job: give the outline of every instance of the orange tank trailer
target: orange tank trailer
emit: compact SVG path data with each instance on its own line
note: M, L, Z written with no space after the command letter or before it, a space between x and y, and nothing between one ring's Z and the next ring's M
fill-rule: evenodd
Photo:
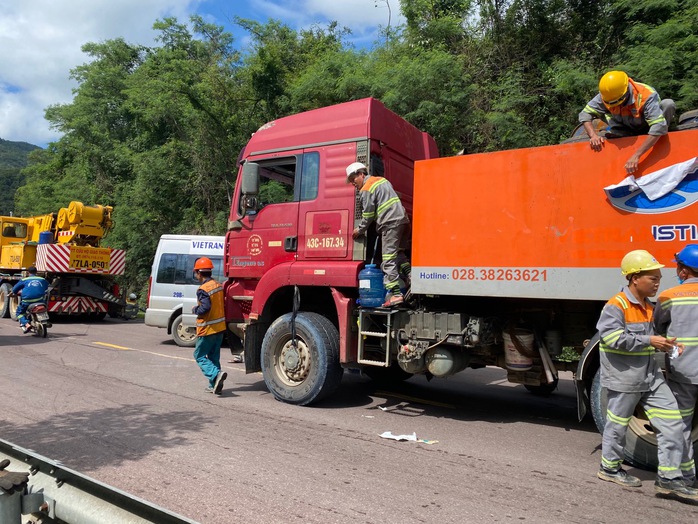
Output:
M693 165L685 179L672 193L652 202L640 192L615 191L620 198L608 198L604 188L622 181L627 176L623 165L645 136L606 140L603 151L595 152L584 142L419 161L415 165L413 235L413 292L431 294L605 300L624 283L618 266L624 254L633 249L646 249L668 267L663 270L663 288L675 285L673 254L688 243L697 242L698 163ZM647 176L663 168L695 158L698 154L698 130L676 131L663 138L641 159L639 176Z

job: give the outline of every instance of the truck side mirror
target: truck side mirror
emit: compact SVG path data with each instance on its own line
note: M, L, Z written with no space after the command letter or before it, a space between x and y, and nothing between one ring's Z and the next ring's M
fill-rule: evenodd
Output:
M243 166L240 183L241 191L241 197L239 205L238 219L233 221L229 221L228 230L238 230L242 228L242 223L239 221L250 211L256 211L258 201L257 196L259 192L259 165L252 162L246 162Z
M244 197L257 196L259 192L259 165L255 163L249 162L243 165L241 185L241 192Z

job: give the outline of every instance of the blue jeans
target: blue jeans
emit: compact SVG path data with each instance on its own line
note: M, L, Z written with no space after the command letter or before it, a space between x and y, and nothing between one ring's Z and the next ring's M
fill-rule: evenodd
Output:
M221 369L220 364L220 350L224 336L224 332L220 332L212 335L197 337L196 346L193 355L202 372L209 381L209 385L213 387L217 376Z
M25 302L27 301L21 301L16 311L16 315L18 320L19 320L20 326L24 327L30 321L25 314L24 314L30 305L37 303L41 303L43 301L40 299L32 301Z

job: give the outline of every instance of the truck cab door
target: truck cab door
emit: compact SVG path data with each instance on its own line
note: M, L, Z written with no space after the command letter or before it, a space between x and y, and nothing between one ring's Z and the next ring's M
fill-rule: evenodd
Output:
M233 211L229 225L226 259L226 273L229 277L258 279L272 268L295 260L298 247L298 217L301 186L302 152L289 152L282 157L257 159L253 157L248 160L241 174L243 178L236 192L236 205ZM254 167L256 182L254 189L246 188L249 183L251 167Z

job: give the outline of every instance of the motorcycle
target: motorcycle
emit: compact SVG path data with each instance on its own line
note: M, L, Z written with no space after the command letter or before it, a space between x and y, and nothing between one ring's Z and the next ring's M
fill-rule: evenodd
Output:
M52 324L49 319L48 309L46 303L42 302L38 302L29 305L25 313L28 321L29 330L26 332L34 332L38 337L47 338L48 329ZM22 295L16 295L11 293L8 297L19 297Z
M27 309L26 314L28 318L31 332L32 330L38 336L43 338L47 337L48 328L53 326L49 320L48 310L46 304L42 303L33 303Z

